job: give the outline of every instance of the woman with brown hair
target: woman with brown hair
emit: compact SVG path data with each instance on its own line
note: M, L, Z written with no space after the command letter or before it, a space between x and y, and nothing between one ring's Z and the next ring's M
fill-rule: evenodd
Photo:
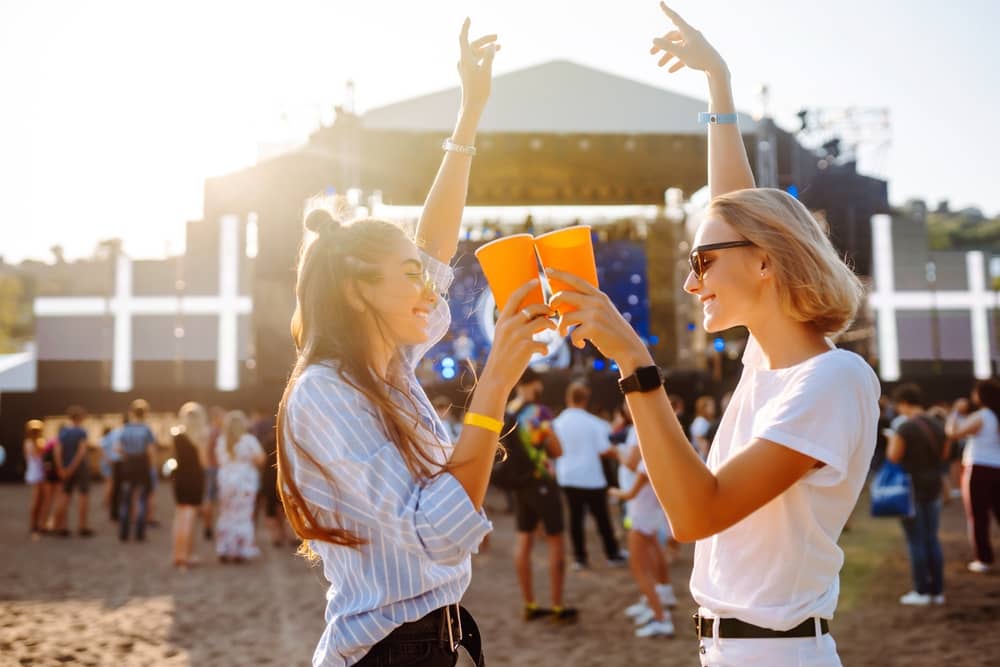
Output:
M723 416L706 463L690 445L662 388L662 377L643 341L604 294L570 274L549 272L575 289L554 296L550 305L564 313L567 305L578 309L562 317L561 328L575 327L570 338L580 347L587 339L618 364L649 479L678 541L697 541L690 589L699 607L696 619L702 665L841 665L828 624L836 609L843 552L836 542L863 488L875 443L880 387L874 372L861 356L834 347L830 338L848 328L864 295L860 281L838 255L822 225L794 197L777 189L755 189L732 98L728 66L702 34L661 3L676 28L653 41L652 53L662 53L661 66L673 61L671 72L686 67L706 72L711 99L708 113L710 203L694 238L685 290L700 299L707 333L744 325L750 331L741 379Z
M307 552L321 560L330 586L327 598L326 627L313 656L313 665L382 665L403 656L410 665L454 665L460 644L482 665L482 642L472 617L458 605L471 577L471 556L492 526L481 510L498 443L506 398L534 352L544 352L545 346L532 340L533 334L554 327L545 304L520 306L538 279L515 291L499 317L492 351L472 395L462 432L454 445L414 373L419 361L448 330L451 310L443 298L454 275L448 264L456 251L477 126L489 95L496 35L469 42L467 19L460 34L462 102L454 132L444 144L445 156L417 224L415 241L392 223L366 218L343 226L322 210L309 213L305 227L316 235L305 242L299 264L293 333L299 356L280 405L277 421L279 489L288 518Z

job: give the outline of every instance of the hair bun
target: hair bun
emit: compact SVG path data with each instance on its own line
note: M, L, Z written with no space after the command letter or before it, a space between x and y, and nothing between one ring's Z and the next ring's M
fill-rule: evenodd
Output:
M320 235L328 234L341 228L340 222L333 217L327 210L321 209L314 209L306 216L304 224L306 229Z

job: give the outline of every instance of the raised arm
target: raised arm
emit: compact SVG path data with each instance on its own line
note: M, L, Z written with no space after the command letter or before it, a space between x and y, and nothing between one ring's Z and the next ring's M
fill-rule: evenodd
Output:
M686 67L705 72L710 92L709 112L720 114L736 114L731 87L730 72L725 61L703 35L661 1L660 7L676 28L668 32L662 37L653 39L652 54L663 53L658 63L661 68L675 59L668 71L672 73ZM737 124L708 124L708 147L709 189L712 197L740 189L753 188L755 184L745 147Z
M456 252L462 214L466 200L472 156L461 152L446 151L440 167L428 195L417 227L416 240L418 246L441 261L448 263ZM490 93L493 57L499 48L495 34L482 37L470 43L468 37L470 21L466 18L459 37L461 55L458 67L462 84L462 99L458 119L451 137L452 142L461 146L473 146L479 122Z

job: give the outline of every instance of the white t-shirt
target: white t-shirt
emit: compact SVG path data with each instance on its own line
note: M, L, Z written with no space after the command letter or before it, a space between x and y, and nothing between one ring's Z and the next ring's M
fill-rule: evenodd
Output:
M711 422L702 416L697 416L692 422L689 428L689 432L692 442L695 442L695 438L704 438L707 434L711 426Z
M707 464L713 472L759 437L809 455L826 465L811 471L776 498L727 530L697 542L689 590L705 615L734 618L777 631L788 630L810 617L833 618L839 594L839 574L844 558L837 541L864 484L875 445L880 387L877 377L865 361L856 354L836 348L787 369L766 370L759 346L751 335L743 358L744 372L722 419Z
M608 422L579 408L568 408L552 421L554 431L562 446L563 454L555 460L556 477L560 486L589 489L605 488L607 484L600 457L611 447L610 441L611 427Z
M976 465L1000 468L1000 432L998 432L998 419L991 409L984 407L977 412L982 422L982 427L979 432L968 437L963 454L963 465Z

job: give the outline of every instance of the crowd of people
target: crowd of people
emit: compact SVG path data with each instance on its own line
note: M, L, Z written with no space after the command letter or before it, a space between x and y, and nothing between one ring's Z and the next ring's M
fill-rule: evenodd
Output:
M145 542L148 528L158 526L155 490L162 479L172 484L174 500L172 564L185 569L198 563L194 548L199 520L206 540L214 541L216 555L221 563L240 563L260 555L254 532L259 515L264 514L272 543L278 547L293 543L278 496L276 481L276 443L274 417L265 410L254 410L249 417L241 410L227 411L217 406L207 409L191 401L181 406L166 437L158 440L149 422L150 406L143 398L132 401L120 426L104 425L100 439L92 439L84 425L89 416L84 408L75 405L67 408L67 422L59 426L55 437L44 438L45 424L36 418L26 422L24 446L25 480L32 488L28 525L33 541L46 536L71 537L68 516L74 497L77 504L77 536L94 537L89 508L90 484L96 473L103 482L102 501L121 542Z
M942 506L959 498L964 506L972 552L966 570L976 574L988 573L993 569L994 555L990 542L990 519L1000 520L1000 430L997 416L1000 412L1000 382L991 379L977 382L970 396L929 405L920 386L905 382L894 389L890 400L882 400L881 432L872 467L886 459L901 466L910 475L914 499L912 515L900 519L908 549L912 578L912 589L900 597L900 604L922 606L945 603L944 558L938 534Z

